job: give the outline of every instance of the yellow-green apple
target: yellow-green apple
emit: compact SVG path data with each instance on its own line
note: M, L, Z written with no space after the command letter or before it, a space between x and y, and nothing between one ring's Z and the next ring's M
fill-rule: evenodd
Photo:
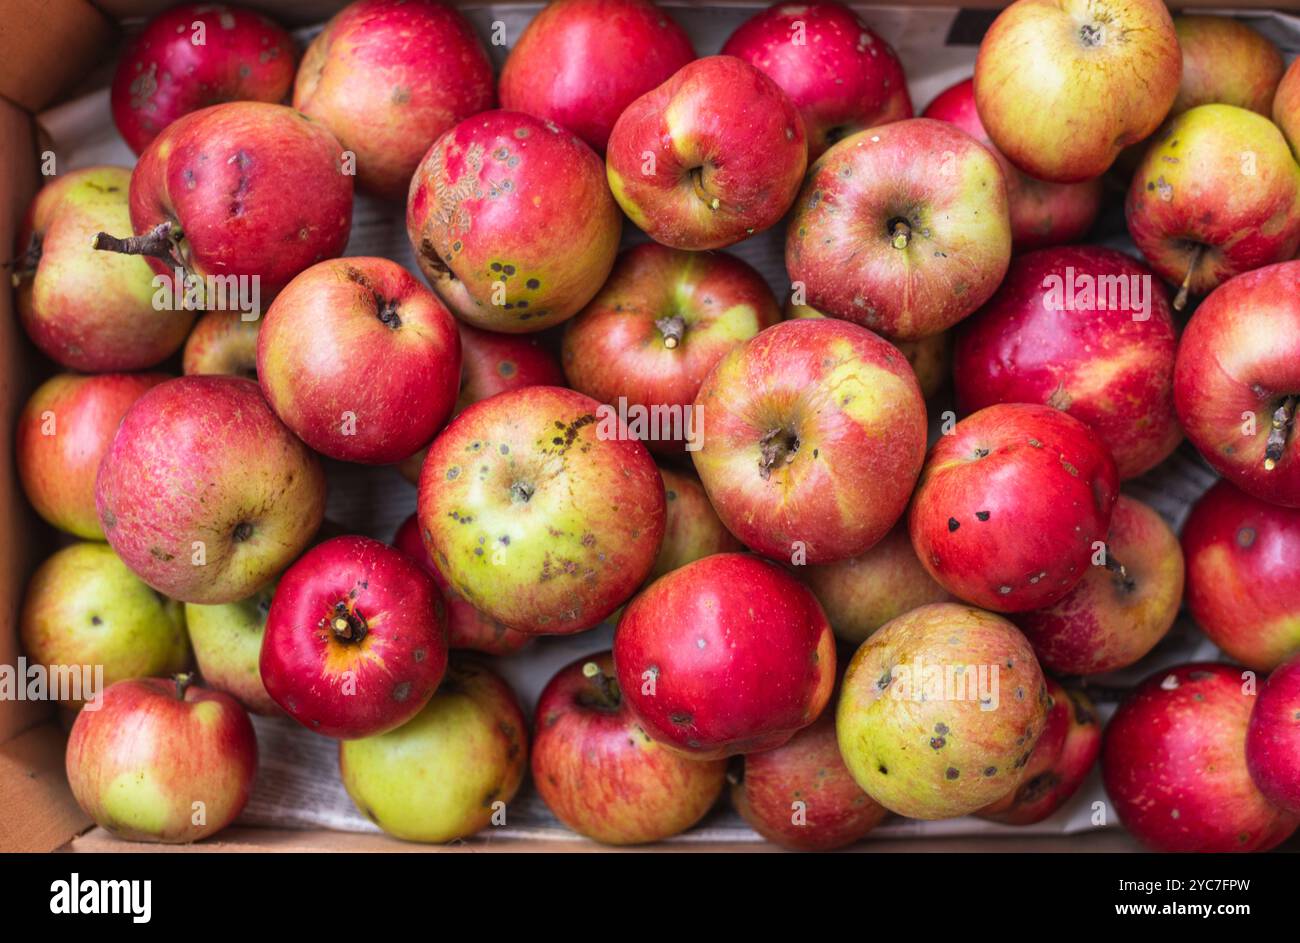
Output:
M102 666L102 682L105 687L121 680L182 671L190 664L190 649L181 605L156 593L137 578L105 543L77 542L57 551L36 570L27 587L18 621L20 637L27 657L53 671L63 665L75 670ZM69 697L65 702L77 706L100 699L104 691L82 691L81 698Z
M109 543L138 576L159 591L184 602L225 603L246 598L284 569L308 544L324 518L325 476L316 457L275 417L255 382L240 377L194 376L172 379L149 390L128 410L100 466L96 483L96 509Z
M101 710L80 712L72 728L66 751L66 770L72 793L83 810L97 824L122 840L172 843L189 843L214 835L237 818L251 794L257 766L257 741L247 713L228 695L191 684L189 675L177 675L175 679L149 678L121 681L107 689Z
M1284 134L1294 153L1300 138L1300 68L1294 60L1284 74L1276 90L1271 114L1274 122Z
M779 2L747 19L728 39L720 52L742 59L774 79L799 111L806 127L810 161L815 160L832 144L856 131L914 116L903 68L894 50L847 7L837 2L797 3Z
M795 204L786 237L785 262L793 283L804 286L807 304L829 315L855 322L895 340L914 340L944 331L987 301L1007 270L1012 248L1006 185L994 155L954 124L918 117L862 131L833 145L813 166Z
M127 409L145 392L168 378L165 374L103 374L88 376L65 373L47 379L29 398L17 420L15 454L18 471L27 498L44 520L78 537L103 540L104 535L95 510L95 480L98 468Z
M1257 696L1248 727L1246 748L1248 769L1255 784L1271 803L1294 815L1300 816L1300 657L1293 657L1273 671Z
M231 695L248 711L264 715L278 715L282 710L267 692L260 675L259 659L269 611L276 585L270 582L248 598L231 603L212 605L185 603L185 620L197 667L205 685Z
M406 214L407 232L421 270L440 297L459 318L481 328L509 333L539 331L572 317L595 295L612 269L623 222L603 176L600 158L579 138L553 123L519 112L497 110L466 119L441 136L427 152L412 177Z
M262 321L260 317L247 319L238 311L213 310L201 315L186 340L182 358L182 372L187 375L215 374L240 376L257 380L256 363L257 339Z
M699 761L776 748L817 719L830 699L835 679L835 646L829 623L813 594L777 565L746 554L724 553L699 559L656 580L627 606L615 632L614 655L617 679L624 699L650 738Z
M726 776L726 759L700 760L682 755L649 737L630 709L615 678L611 653L594 654L568 665L553 677L538 699L531 759L532 779L543 801L563 824L582 835L609 845L633 845L659 841L689 829L708 812L721 794Z
M410 841L445 843L465 838L490 825L507 823L507 806L517 792L528 766L526 721L513 692L503 680L477 662L459 657L452 660L442 684L423 710L411 722L382 735L340 742L340 775L346 791L363 814L391 836Z
M155 366L179 349L195 319L192 311L155 309L152 271L143 260L94 251L91 242L102 229L129 230L131 224L128 200L131 171L122 167L98 166L62 174L40 190L28 210L18 234L13 274L15 305L27 334L39 349L64 367L85 372L135 370Z
M1039 403L1060 409L1090 425L1113 455L1121 479L1141 475L1168 457L1183 438L1174 409L1173 379L1177 339L1171 311L1162 285L1149 269L1123 253L1098 246L1053 247L1017 256L993 299L957 328L953 375L959 410L969 413L997 403Z
M1240 668L1218 663L1192 663L1160 671L1147 678L1117 710L1106 726L1101 753L1104 788L1123 825L1142 843L1159 852L1260 852L1280 844L1296 830L1300 816L1272 805L1252 780L1247 766L1247 730L1256 700L1251 674Z
M510 52L501 72L499 95L503 107L556 122L574 132L599 154L604 152L615 121L629 104L665 81L696 56L691 41L679 24L666 12L648 0L554 0L533 16Z
M1266 117L1272 116L1275 93L1284 74L1285 64L1278 47L1244 21L1226 16L1196 15L1177 15L1173 19L1182 57L1181 83L1170 114L1176 115L1203 104L1220 103L1248 109Z
M532 386L501 394L467 408L434 440L422 470L418 506L421 534L439 570L456 591L476 609L512 628L534 634L571 634L596 626L630 596L649 573L659 551L666 521L663 482L645 447L628 435L611 411L578 392L557 387Z
M926 410L916 379L900 350L871 332L848 322L826 318L783 321L729 352L706 378L694 406L703 412L702 447L691 455L710 499L726 527L751 549L775 559L821 564L861 554L883 537L903 513L925 456Z
M1300 507L1300 358L1300 262L1290 261L1240 275L1218 288L1199 306L1185 330L1179 346L1175 372L1175 406L1187 436L1210 465L1244 491L1262 500L1289 507Z
M775 82L746 62L731 56L712 56L690 62L662 84L638 98L622 112L610 135L606 156L608 186L629 218L658 242L679 249L697 250L723 248L776 224L790 207L808 163L804 125L794 104Z
M1035 404L1001 404L987 407L958 422L931 450L916 489L908 523L915 552L933 578L958 598L994 612L1017 612L1049 606L1063 598L1082 578L1106 535L1120 484L1113 459L1097 435L1082 422L1054 408Z
M841 754L856 783L885 808L911 818L940 819L969 814L1001 798L1022 783L1027 763L1048 719L1048 696L1044 678L1027 640L1009 621L997 615L953 602L922 606L887 623L863 643L851 659L844 677L836 717L836 730Z
M1182 547L1186 557L1187 576L1186 599L1191 616L1215 644L1234 659L1254 669L1269 672L1300 649L1300 508L1281 507L1252 497L1222 479L1194 504L1182 530Z
M623 252L604 287L584 310L566 325L561 356L569 386L632 417L630 428L653 452L670 454L699 449L700 424L691 407L705 377L725 354L781 319L774 295L761 275L743 260L724 253L692 253L648 242Z
M663 543L647 580L652 580L701 558L715 554L742 551L744 546L725 527L710 503L707 494L697 477L688 471L659 467L664 484L666 504L666 519Z
M980 117L996 147L1020 169L1039 179L1057 182L1077 182L1099 176L1109 168L1123 148L1154 133L1174 102L1180 85L1182 58L1171 15L1162 0L1017 0L1001 12L981 41L975 69L975 96Z

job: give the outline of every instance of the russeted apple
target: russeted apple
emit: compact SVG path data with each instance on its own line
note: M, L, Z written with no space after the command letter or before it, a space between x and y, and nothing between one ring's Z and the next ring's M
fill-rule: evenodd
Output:
M1271 803L1291 814L1300 816L1300 655L1290 659L1274 670L1258 693L1248 726L1246 748L1248 769L1255 784Z
M688 471L659 467L665 490L666 512L664 537L659 553L647 578L648 582L701 558L719 553L738 552L744 549L739 540L727 530L709 501L706 491L696 476Z
M276 585L271 582L246 599L218 605L185 604L185 621L197 666L205 685L231 695L249 712L264 715L278 715L283 711L267 692L260 673L259 660L269 612Z
M239 376L257 380L256 356L258 335L262 318L246 319L237 311L215 310L201 315L186 340L182 356L182 372L186 375L214 374Z
M1225 16L1183 14L1172 17L1182 57L1181 85L1169 114L1176 115L1203 104L1220 103L1245 108L1267 117L1272 115L1275 94L1285 71L1285 62L1277 46L1243 20Z

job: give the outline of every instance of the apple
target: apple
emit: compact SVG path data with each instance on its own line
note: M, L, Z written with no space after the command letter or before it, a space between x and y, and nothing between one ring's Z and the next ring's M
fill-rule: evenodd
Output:
M48 670L63 666L83 671L102 667L102 685L107 686L126 679L183 671L190 663L190 651L181 604L160 596L138 579L106 544L79 541L61 549L42 563L29 581L17 622L25 655ZM103 690L85 691L83 686L82 696L62 699L73 707L100 700Z
M1297 143L1300 139L1300 69L1293 61L1284 74L1276 90L1271 114L1274 122L1282 132L1295 153Z
M781 319L781 314L765 279L745 261L723 253L692 253L648 242L623 252L606 284L587 307L566 325L561 356L569 386L599 401L649 416L649 429L643 440L653 452L669 454L699 448L699 420L692 417L691 406L709 370L728 352Z
M1246 748L1248 768L1252 779L1270 803L1293 815L1300 816L1300 657L1293 657L1273 671L1258 695L1248 726Z
M856 783L886 809L912 818L939 819L966 815L1002 798L1022 782L1027 763L1048 719L1048 696L1045 680L1027 640L1009 621L997 615L952 602L921 606L887 623L864 642L853 656L844 675L835 724L841 754Z
M477 327L511 334L539 331L572 317L595 295L612 269L623 222L603 177L600 159L581 139L552 123L516 111L487 111L461 122L438 139L424 157L412 178L406 216L407 232L421 270L440 297L459 318Z
M745 21L726 41L721 54L738 57L771 77L799 110L808 135L809 161L815 161L829 146L856 131L914 116L902 65L893 49L863 22L859 16L841 3L776 3Z
M513 692L504 681L476 661L453 659L441 686L421 712L409 722L385 734L340 742L339 758L341 779L347 792L362 813L391 836L410 841L444 843L466 838L491 824L505 824L508 804L517 792L528 766L526 721Z
M1098 436L1080 421L1052 407L1027 404L999 404L982 409L957 423L930 451L913 499L908 525L915 552L932 577L952 594L975 605L998 612L1018 612L1050 606L1066 596L1082 578L1106 536L1120 485L1114 462Z
M798 198L787 230L785 257L791 280L806 289L806 303L826 314L861 324L893 340L914 340L946 330L979 307L993 294L1007 269L1012 249L1006 186L996 158L970 135L946 122L918 117L859 132L835 144L812 168Z
M666 506L665 530L662 545L647 580L653 580L696 560L715 554L743 551L744 547L725 527L710 503L704 488L697 477L689 472L660 467L659 471L664 483Z
M1038 403L1058 408L1091 426L1114 457L1121 478L1132 478L1147 472L1168 457L1183 438L1174 409L1173 380L1177 339L1171 311L1162 286L1149 269L1120 252L1095 245L1043 249L1016 257L999 289L980 311L957 327L953 375L959 409L966 414L997 403Z
M596 626L634 592L653 566L665 531L665 498L660 475L644 446L628 436L610 412L583 394L557 387L533 386L498 395L464 410L433 442L420 477L418 511L422 537L443 577L476 609L514 629L531 634L571 634Z
M648 736L699 761L776 748L817 719L829 700L835 680L835 645L828 621L812 593L776 565L745 554L724 553L699 559L658 579L628 604L615 632L614 653L617 680L624 699Z
M110 545L140 578L162 593L185 602L213 604L243 600L272 579L305 549L323 519L326 481L318 460L274 415L254 382L236 377L198 376L174 378L149 390L127 411L101 464L96 481L96 510Z
M727 55L707 57L690 62L662 84L633 101L618 118L609 139L606 160L609 188L630 219L658 242L677 249L699 250L723 248L776 224L792 204L807 165L807 144L803 122L795 105L772 79L742 60Z
M802 319L781 322L728 353L705 379L694 406L703 413L702 447L691 455L712 504L728 529L750 548L774 559L823 564L861 554L885 536L905 509L925 455L926 410L916 379L899 350L868 330L838 319Z
M91 376L63 373L46 380L30 397L17 419L15 457L24 492L41 517L55 526L84 539L103 539L104 535L95 510L95 476L125 411L145 392L168 378L165 374L103 374Z
M200 316L185 343L182 359L182 372L187 375L215 374L239 376L257 380L256 362L257 340L261 322L261 318L245 319L240 311L213 310Z
M1156 851L1213 853L1264 851L1282 842L1296 830L1300 816L1271 805L1252 780L1247 768L1247 731L1256 698L1243 669L1223 664L1193 663L1159 671L1145 680L1120 706L1106 727L1102 748L1103 786L1123 825L1141 842Z
M1300 262L1285 262L1236 277L1212 293L1196 310L1181 339L1175 369L1175 406L1186 435L1210 465L1241 489L1262 500L1289 507L1300 507L1300 436L1297 432L1297 415L1300 411Z
M1124 147L1152 135L1171 108L1179 89L1183 61L1171 16L1162 0L1017 0L1001 12L980 42L973 85L979 115L995 146L1023 171L1042 180L1067 183L1098 177L1108 169Z
M154 309L153 271L140 259L95 252L90 243L101 229L129 230L128 191L132 172L120 167L98 166L61 174L38 192L19 230L12 277L15 289L15 306L28 336L41 351L66 368L87 372L129 371L155 366L180 348L194 320L193 312Z
M1271 117L1276 91L1285 71L1285 63L1277 46L1244 21L1226 16L1196 15L1179 15L1172 18L1182 55L1182 74L1180 87L1170 113L1176 115L1203 104L1220 103L1248 109L1266 117Z
M636 99L660 85L696 56L687 32L666 12L648 0L554 0L533 16L512 48L500 75L501 106L550 120L573 131L595 151L603 154L618 116Z
M1192 617L1214 643L1234 659L1256 670L1269 671L1300 650L1300 597L1295 590L1300 583L1300 508L1279 507L1244 493L1227 480L1220 480L1194 504L1182 530L1182 545L1187 561L1187 606Z
M578 660L555 674L538 699L531 763L533 782L546 805L565 826L589 838L609 845L633 845L659 841L689 829L708 812L721 794L726 774L726 760L699 760L681 755L648 736L630 709L613 675L612 655L606 651Z
M230 694L249 712L264 715L278 715L282 710L267 692L260 673L259 660L269 612L276 585L270 582L248 598L235 602L217 605L185 604L185 620L198 669L206 686Z

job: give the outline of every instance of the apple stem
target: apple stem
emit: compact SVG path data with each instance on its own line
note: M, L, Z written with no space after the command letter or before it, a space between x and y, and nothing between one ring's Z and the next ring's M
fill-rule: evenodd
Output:
M697 196L708 205L711 210L716 211L720 208L720 200L716 197L710 195L705 189L703 183L703 167L696 167L690 171L693 187Z
M1205 247L1204 244L1198 244L1193 252L1191 260L1185 276L1173 301L1173 308L1177 311L1182 311L1185 307L1189 296L1192 279L1201 259Z
M1107 545L1104 560L1104 567L1115 575L1116 583L1120 588L1127 592L1132 592L1136 587L1136 583L1129 575L1124 565L1115 558Z
M1300 397L1290 396L1281 403L1273 414L1271 420L1271 427L1266 444L1264 467L1266 471L1273 471L1281 459L1296 416L1296 410Z
M185 700L186 691L193 681L195 676L191 673L188 672L175 674L173 678L177 700Z
M16 258L5 264L5 267L14 269L11 278L13 288L17 287L24 278L34 275L41 257L43 240L41 233L33 231L29 240L28 247Z
M621 694L616 679L604 673L598 664L592 660L584 664L582 670L583 674L590 682L595 692L596 706L609 710L615 710L619 708L621 701Z
M907 248L910 241L911 232L911 228L907 222L902 220L895 220L892 226L891 240L893 247L900 250Z
M674 316L670 318L660 318L655 321L655 326L662 334L664 347L668 349L675 349L680 343L684 335L685 321L681 316Z
M130 255L142 255L156 258L174 265L189 274L188 269L178 250L179 241L183 238L183 233L169 220L157 225L147 233L123 238L117 237L102 231L97 233L92 242L93 249L122 253Z

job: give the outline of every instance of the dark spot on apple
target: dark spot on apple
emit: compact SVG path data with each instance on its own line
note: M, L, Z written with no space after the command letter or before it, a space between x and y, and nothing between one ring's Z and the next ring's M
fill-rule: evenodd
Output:
M996 774L997 770L996 766L990 766L985 768L983 772L984 776L990 777Z
M427 656L427 651L423 648L414 650L413 654L413 658L416 663L420 663L424 661Z
M150 555L156 559L165 562L169 562L174 559L175 556L165 551L161 548L156 546L150 548Z
M931 747L936 750L942 749L946 744L946 739L943 737L932 737L929 742Z
M889 686L892 681L892 667L887 667L876 683L876 687L880 690L884 690Z
M526 287L531 290L535 290L540 288L540 283L539 279L535 278L529 278L526 282Z
M412 685L410 681L403 681L394 686L392 690L392 698L399 703L404 701L410 696Z
M92 615L91 620L91 625L98 626L102 624L102 620L100 616L96 615Z
M985 448L976 448L974 451L974 457L977 459L981 459L988 456L990 454L989 449Z
M693 719L690 713L680 711L671 713L669 717L671 723L684 726L691 724Z
M453 466L447 469L446 476L446 480L454 480L460 475L460 468L457 466Z
M945 736L950 732L950 728L944 723L941 722L936 724L934 729L935 733L941 736Z
M990 518L990 511L977 511L976 514L977 519L982 522L987 522Z
M888 775L888 770L886 766L882 763L878 765L878 770L880 774L884 775Z
M948 780L956 780L959 776L959 771L954 767L948 767L946 771L945 775Z
M1236 541L1239 546L1243 548L1248 548L1252 546L1255 541L1257 535L1255 529L1251 527L1242 527L1237 532L1236 537Z
M949 532L954 532L959 529L960 525L958 521L954 518L950 517L948 520L947 525Z

